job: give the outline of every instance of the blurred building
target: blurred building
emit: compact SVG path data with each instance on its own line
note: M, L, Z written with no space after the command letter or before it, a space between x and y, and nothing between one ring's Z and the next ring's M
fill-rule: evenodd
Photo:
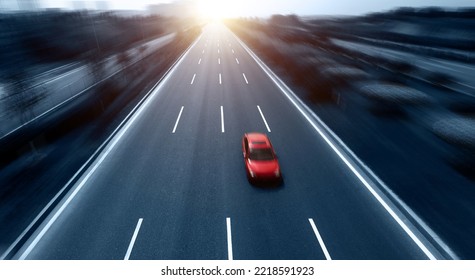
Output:
M96 1L96 9L99 10L103 11L108 10L109 10L109 1Z
M85 1L72 1L72 6L74 10L83 10L87 9L87 6Z
M187 0L181 1L176 1L172 3L162 4L148 5L148 9L150 13L170 17L192 17L196 16L196 5L193 1Z
M73 5L71 5L74 10L78 10L93 9L101 11L105 11L110 9L110 1L107 1L104 0L100 1L93 1L95 2L87 1L72 1L71 4Z
M38 9L37 1L35 0L16 0L18 1L18 5L21 10L33 10Z

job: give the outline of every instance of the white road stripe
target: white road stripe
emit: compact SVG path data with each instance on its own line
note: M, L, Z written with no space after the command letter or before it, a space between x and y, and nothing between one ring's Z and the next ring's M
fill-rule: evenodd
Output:
M181 107L181 108L175 124L173 129L172 133L175 133L176 129L178 124L184 108L184 106Z
M247 79L244 73L242 73L244 79L247 85L248 84L249 84Z
M238 59L236 58L235 57L237 64L240 64Z
M218 58L218 64L222 64L220 62L220 58Z
M205 50L203 48L202 53L203 55L205 51Z
M48 80L42 84L48 84L53 82L66 76L70 75L83 69L84 67L85 69L85 66L81 66L81 67L71 70L54 78L53 78L50 80Z
M259 105L257 105L257 107L263 120L268 131L268 132L272 132L271 131L265 118L261 110Z
M218 55L220 53L220 49L218 47L217 53L218 51Z
M190 83L191 84L193 84L194 80L196 76L196 74L194 74Z
M122 138L136 120L149 105L154 96L158 94L188 54L195 46L201 37L201 35L186 51L151 92L152 93L146 95L134 108L107 140L96 150L99 154L98 158L94 161L80 181L66 200L53 215L47 223L36 236L21 255L18 260L25 260L31 252L41 240L46 233L51 227L83 187L113 149ZM93 157L90 157L89 159L63 188L60 192L63 192L72 182L75 177L82 173L82 170L88 166ZM105 144L105 150L101 150ZM19 243L16 240L15 243Z
M224 125L224 117L223 106L221 106L221 129L223 134L225 132Z
M143 218L140 218L137 224L133 235L128 247L126 254L124 258L124 260L129 260L130 255L131 253L139 231L143 220Z
M219 73L219 84L222 84L222 80L221 73Z
M232 242L231 225L231 220L228 216L226 219L227 231L227 236L228 254L228 260L233 260Z
M202 59L200 58L198 62L198 64L200 64Z
M344 148L347 152L351 154L356 161L360 162L364 169L366 168L359 158L321 121L316 114L311 111L296 95L291 89L286 86L284 82L283 82L238 38L234 35L240 44L256 62L289 100L299 111L302 115L340 158L367 189L406 233L431 261L437 259L432 253L401 218L395 212L388 204L376 191L370 184L356 169L335 145L312 119L310 114L319 122L321 126L326 128L326 129ZM445 248L448 254L454 259L458 259L457 255L451 251L447 245L436 236L432 236L435 240L439 240L438 242L441 247ZM371 170L368 170L387 191L388 189ZM404 210L411 212L413 211L409 208ZM416 217L414 218L420 221L420 218ZM432 232L430 228L427 231ZM306 108L307 112L302 109ZM397 197L396 200L400 201Z
M235 53L233 48L232 51L233 55Z
M310 218L308 219L318 241L327 260L332 260L330 255L327 249L319 232L312 218Z

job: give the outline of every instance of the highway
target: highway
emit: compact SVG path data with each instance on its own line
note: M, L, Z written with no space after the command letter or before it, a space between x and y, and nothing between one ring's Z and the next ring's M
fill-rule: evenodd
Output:
M210 24L203 29L203 33L160 84L73 183L68 193L13 258L20 259L158 259L185 260L312 259L440 259L440 255L407 220L385 203L384 199L370 191L364 176L360 176L342 158L301 111L289 99L230 31L220 24ZM282 185L277 187L253 186L247 181L241 149L241 138L244 133L254 131L268 133L278 155L284 179Z

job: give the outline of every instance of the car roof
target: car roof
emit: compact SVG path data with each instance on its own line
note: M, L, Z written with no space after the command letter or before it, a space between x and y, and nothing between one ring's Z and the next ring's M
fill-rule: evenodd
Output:
M245 134L248 139L249 144L249 148L251 149L270 148L271 146L271 144L269 139L266 134L260 133L247 133Z

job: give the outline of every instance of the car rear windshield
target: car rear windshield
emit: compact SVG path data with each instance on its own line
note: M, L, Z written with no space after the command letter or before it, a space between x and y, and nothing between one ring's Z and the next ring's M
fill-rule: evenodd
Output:
M252 160L272 160L274 159L274 155L271 149L269 148L265 148L261 149L254 149L250 150L249 158Z

